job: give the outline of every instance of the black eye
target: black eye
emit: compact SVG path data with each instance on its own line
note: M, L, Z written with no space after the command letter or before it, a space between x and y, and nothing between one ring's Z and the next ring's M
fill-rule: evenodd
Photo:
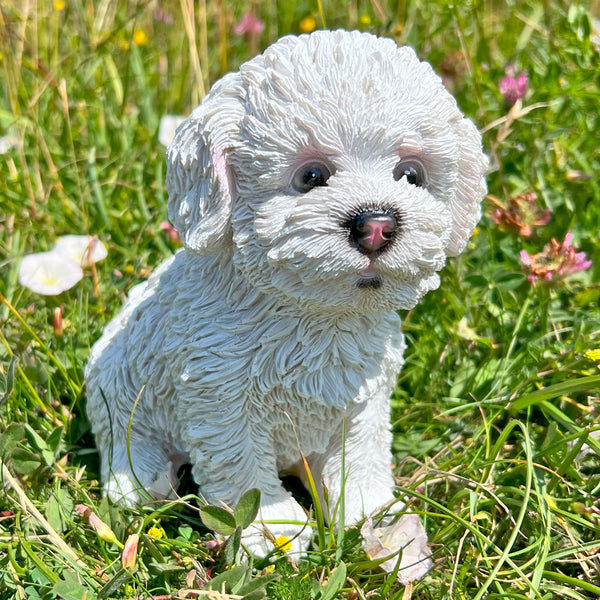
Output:
M301 167L295 174L292 181L293 186L298 192L305 193L318 186L327 186L327 181L331 175L330 171L327 166L321 163L311 163Z
M401 161L396 166L393 173L394 179L397 181L405 177L408 183L418 187L422 187L424 183L424 175L422 165L415 161Z

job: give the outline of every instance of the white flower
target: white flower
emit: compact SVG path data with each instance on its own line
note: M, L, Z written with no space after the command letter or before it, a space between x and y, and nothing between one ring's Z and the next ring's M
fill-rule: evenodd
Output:
M54 250L49 252L36 253L24 256L19 267L19 283L37 293L44 295L57 295L69 289L82 279L83 272L80 266L62 254Z
M83 267L88 267L97 262L104 259L107 255L107 250L104 244L95 237L84 235L66 235L59 238L56 243L53 251L57 252L79 265Z
M158 138L159 142L166 147L170 144L175 134L177 128L185 119L185 117L177 115L170 115L166 114L160 120Z
M397 562L399 554L396 554L400 550L401 556L397 579L401 584L406 585L426 575L432 568L431 552L427 544L427 535L418 515L407 512L397 522L389 526L377 528L372 528L372 520L369 516L360 530L363 538L363 549L371 560L377 560L394 554L394 556L380 565L385 571L392 572Z
M65 235L58 239L52 251L30 254L23 257L19 269L19 280L20 284L39 294L46 295L56 295L74 286L83 276L82 268L89 267L107 256L107 250L104 244L95 237L84 235Z
M7 134L0 136L0 154L8 154L9 151L14 148L18 146L18 138L16 132L9 130Z

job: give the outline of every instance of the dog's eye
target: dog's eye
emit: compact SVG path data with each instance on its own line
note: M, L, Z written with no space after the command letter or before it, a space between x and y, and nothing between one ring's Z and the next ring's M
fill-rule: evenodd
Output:
M327 181L331 175L328 167L321 163L311 163L301 167L295 174L293 178L292 184L295 189L300 192L305 193L318 186L327 186Z
M401 161L395 166L393 174L395 181L398 181L404 177L405 177L408 183L418 187L422 187L424 183L424 175L422 165L415 161Z

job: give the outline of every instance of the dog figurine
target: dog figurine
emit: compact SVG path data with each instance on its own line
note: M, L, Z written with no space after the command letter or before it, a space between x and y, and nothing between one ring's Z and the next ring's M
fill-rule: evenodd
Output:
M178 467L188 462L203 497L233 506L249 488L261 489L260 517L273 535L291 538L293 551L305 552L312 536L305 511L282 485L280 476L288 472L303 477L301 450L317 483L326 486L331 514L344 492L345 522L350 525L394 499L389 398L403 361L405 345L397 309L411 309L425 293L438 287L447 256L457 256L465 247L480 216L486 165L480 135L427 63L419 61L413 49L361 32L320 31L307 35L285 37L216 83L204 100L181 125L167 151L168 213L185 247L163 263L146 282L132 289L127 303L94 346L87 369L87 411L99 449L105 494L128 504L170 494L176 486ZM258 523L244 531L243 542L252 553L264 555L274 547Z

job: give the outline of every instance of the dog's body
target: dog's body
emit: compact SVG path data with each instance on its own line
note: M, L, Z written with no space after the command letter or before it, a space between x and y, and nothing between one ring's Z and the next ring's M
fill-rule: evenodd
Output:
M188 460L204 497L233 505L248 488L257 487L262 491L261 518L290 522L268 526L275 536L295 537L294 549L305 550L310 539L305 513L280 483L280 473L302 474L300 449L306 456L315 480L326 485L332 511L344 485L346 522L351 523L393 499L388 403L405 347L395 308L412 308L424 293L437 287L446 256L462 251L478 219L485 163L477 130L460 112L428 65L419 62L412 50L366 34L339 31L285 38L219 82L179 130L168 152L169 214L186 247L162 265L146 283L133 290L128 303L94 347L88 370L88 411L101 455L106 493L135 503L141 486L158 496L168 493L178 467ZM270 546L257 528L244 534L250 550L263 555ZM340 471L344 447L347 477Z

